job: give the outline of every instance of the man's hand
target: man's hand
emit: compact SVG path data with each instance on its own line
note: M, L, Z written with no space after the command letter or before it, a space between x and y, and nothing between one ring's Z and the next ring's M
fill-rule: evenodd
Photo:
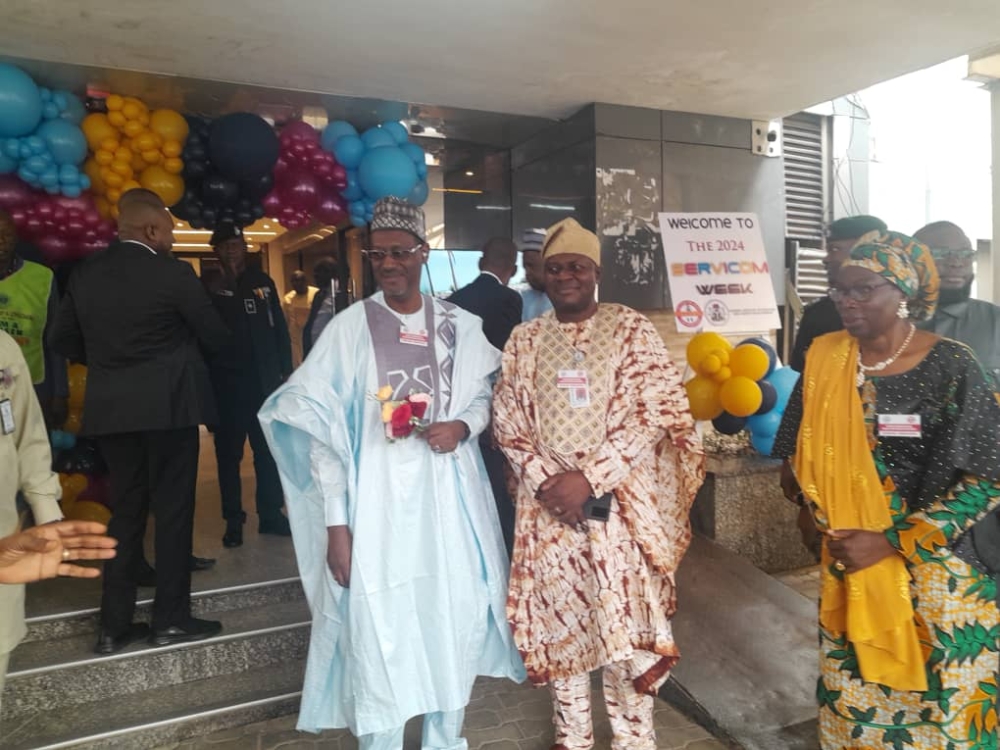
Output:
M93 578L101 575L99 569L71 564L75 560L88 560L109 559L115 556L116 540L105 535L106 527L99 523L79 521L61 521L32 528L0 539L0 583L28 583L59 576Z
M800 504L797 498L800 488L790 463L787 459L782 462L780 478L780 485L784 495L789 501Z
M882 532L847 529L828 532L827 547L833 559L842 563L847 573L855 573L872 566L897 552Z
M574 526L586 520L582 508L593 493L592 487L583 473L579 471L572 471L553 475L541 483L535 497L547 511L561 522Z
M469 429L465 422L458 420L432 423L426 430L417 434L426 441L434 453L449 453L455 450L459 444L469 435Z
M345 525L328 527L328 541L327 562L333 576L337 583L344 588L348 588L350 583L352 548L352 537L349 527Z

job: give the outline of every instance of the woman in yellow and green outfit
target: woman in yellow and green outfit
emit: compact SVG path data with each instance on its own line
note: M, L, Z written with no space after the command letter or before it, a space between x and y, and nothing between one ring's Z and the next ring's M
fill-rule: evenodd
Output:
M818 687L820 741L824 750L896 749L945 750L997 748L997 676L1000 623L994 580L962 537L1000 502L1000 409L981 367L968 347L915 328L914 322L931 317L937 300L937 273L927 247L909 237L891 232L869 234L859 240L830 290L846 329L817 339L809 350L804 375L793 394L776 442L774 456L788 458L823 538L820 613L821 676Z

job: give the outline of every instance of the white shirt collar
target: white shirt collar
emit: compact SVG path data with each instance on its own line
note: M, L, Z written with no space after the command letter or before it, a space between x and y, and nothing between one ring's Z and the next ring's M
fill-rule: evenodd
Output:
M495 274L489 271L482 270L480 274L491 276L499 282L501 286L505 286L504 282Z
M122 243L128 243L140 245L150 251L154 255L158 255L154 249L144 243L140 242L136 240L123 240Z

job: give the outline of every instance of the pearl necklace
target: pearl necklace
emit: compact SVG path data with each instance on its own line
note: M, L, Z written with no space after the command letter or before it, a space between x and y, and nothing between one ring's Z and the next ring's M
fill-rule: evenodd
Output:
M883 371L895 362L904 352L911 342L915 334L916 329L915 325L911 323L909 332L901 345L893 355L887 359L869 366L864 365L861 360L861 354L859 349L858 360L858 372L856 382L859 388L863 386L867 373L875 373Z

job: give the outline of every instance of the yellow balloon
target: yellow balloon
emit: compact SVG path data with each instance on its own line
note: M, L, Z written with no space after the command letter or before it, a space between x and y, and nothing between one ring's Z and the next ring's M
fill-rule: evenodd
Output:
M189 127L185 118L179 113L173 110L161 109L150 113L150 129L159 135L166 141L173 141L181 143L188 137ZM179 155L179 152L175 156Z
M141 152L146 151L154 150L157 148L156 139L153 133L148 131L144 131L134 138L133 149Z
M132 179L125 182L122 186L120 191L122 195L132 189L137 189L141 188L141 184L135 179Z
M111 517L111 513L107 506L97 502L88 500L80 500L73 503L72 507L68 509L68 518L71 520L92 521L107 525Z
M698 372L703 375L712 375L716 373L721 369L723 365L720 357L713 353L703 358L699 364Z
M124 104L124 99L122 96L115 94L110 94L106 100L106 106L109 112L117 111L121 110Z
M125 181L123 176L117 172L113 171L104 174L104 180L109 189L109 198L110 196L110 190L114 188L120 188Z
M107 219L111 217L111 205L106 197L99 195L94 198L95 206L102 218Z
M130 120L137 120L144 108L140 101L133 98L127 98L124 102L122 108L122 113Z
M108 189L107 196L111 206L110 212L113 218L117 218L117 204L123 192L122 188L125 183L123 182L121 187L113 187Z
M770 366L770 360L764 349L755 344L743 344L733 349L730 366L735 376L745 376L753 381L757 381L765 377Z
M115 153L121 146L119 139L115 137L111 137L103 140L100 145L100 149L113 153Z
M719 398L724 409L735 417L748 417L754 414L760 407L762 403L762 393L760 388L754 380L744 376L735 375L720 386Z
M60 474L59 479L62 490L62 503L65 505L73 502L79 494L86 489L88 482L87 477L81 474L76 473L72 474Z
M142 154L138 152L132 154L131 163L132 167L135 172L140 172L148 166L147 162L143 159Z
M111 164L111 170L120 175L126 179L132 178L133 171L130 162L116 161Z
M711 376L714 381L719 384L723 383L733 376L732 370L727 366L722 366L718 371Z
M79 410L70 410L70 411L63 426L64 431L75 435L79 432L82 426L82 416Z
M114 153L100 148L95 154L95 160L99 165L104 166L110 165L114 160Z
M86 390L87 380L87 370L86 366L79 364L71 364L67 371L67 376L69 395L68 403L71 408L76 409L82 409Z
M120 129L124 127L127 122L127 119L121 111L110 111L107 116L109 123L115 127Z
M181 142L176 140L168 139L163 142L161 150L165 157L170 158L175 158L180 157L183 150Z
M135 119L129 119L126 123L123 128L124 133L130 138L135 138L141 135L145 130L144 124Z
M171 174L158 164L145 168L139 178L140 184L145 188L159 195L167 207L172 206L179 202L184 193L184 181L179 175Z
M689 341L686 350L687 363L697 371L703 359L718 350L729 352L732 348L731 344L720 334L712 332L704 332L696 335Z
M162 154L157 150L146 150L141 153L142 158L147 164L152 165L159 164L163 159Z
M719 416L723 410L719 397L720 388L717 383L708 378L697 376L687 382L685 386L692 416L697 420L711 420Z
M110 209L110 213L111 219L116 220L119 218L120 213L119 209L117 205L117 198L116 200L116 204L112 205Z
M98 193L104 192L103 178L101 176L101 167L94 157L87 159L84 163L83 170L90 180L94 191Z
M81 122L80 126L91 149L96 151L105 140L117 138L118 134L114 126L110 123L107 115L103 113L90 113Z
M115 159L117 161L122 161L127 163L131 161L132 155L132 151L128 148L124 146L120 146L114 153Z
M163 168L168 172L172 174L180 174L183 170L184 165L182 160L179 158L166 158L163 162Z

